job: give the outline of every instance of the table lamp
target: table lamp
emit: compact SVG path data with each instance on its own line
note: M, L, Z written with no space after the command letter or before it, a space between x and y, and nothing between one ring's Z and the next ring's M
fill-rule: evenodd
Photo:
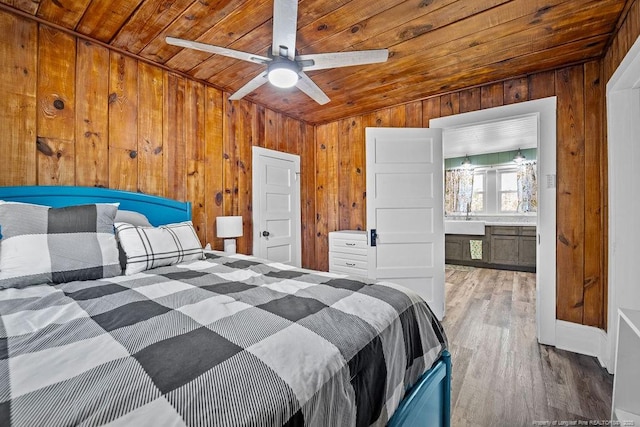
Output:
M236 237L241 237L243 234L243 229L242 216L221 216L216 218L217 236L219 238L224 238L224 252L231 253L236 253Z

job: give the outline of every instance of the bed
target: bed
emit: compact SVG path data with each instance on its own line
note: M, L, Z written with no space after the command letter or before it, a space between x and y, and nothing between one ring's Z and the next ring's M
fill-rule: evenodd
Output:
M147 195L97 188L71 187L0 187L0 219L0 425L28 426L39 425L192 425L319 426L332 425L449 426L451 362L443 329L429 308L417 295L394 284L297 268L248 256L191 248L189 243L190 204ZM55 250L57 237L44 231L41 241L20 229L45 217L50 227L82 232L64 236L76 243L73 253L92 254L92 245L102 249L102 265L45 273L37 255L41 245ZM11 273L15 242L32 245L31 262L23 275ZM111 244L109 214L118 237L118 267L102 245ZM142 214L147 225L115 221L120 211ZM154 238L161 238L178 247L177 253L148 249ZM18 202L43 206L15 206ZM96 204L89 212L84 207Z

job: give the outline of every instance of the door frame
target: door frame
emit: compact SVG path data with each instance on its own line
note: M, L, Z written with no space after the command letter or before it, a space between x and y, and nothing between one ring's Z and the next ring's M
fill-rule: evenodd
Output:
M294 236L296 254L295 258L297 262L294 266L301 267L302 258L301 253L301 217L300 156L298 155L272 150L257 146L252 146L252 211L253 245L253 254L259 257L260 239L261 207L258 183L259 183L259 172L261 164L260 157L263 156L275 158L281 160L293 162L294 166L294 175L293 179L298 184L294 186L294 196L292 202L292 209L294 222L292 225L292 232Z
M536 321L538 341L543 344L556 345L556 154L557 100L555 96L545 98L433 119L429 120L429 127L448 128L464 126L532 113L538 115L538 201L537 230L538 240L536 266Z
M637 223L637 213L640 208L638 198L628 196L638 194L640 151L637 145L637 136L640 132L640 49L640 37L638 37L606 85L608 180L608 284L607 332L604 358L608 360L607 367L610 373L615 372L616 347L616 337L618 322L618 308L640 310L640 289L637 278L637 246L640 233Z

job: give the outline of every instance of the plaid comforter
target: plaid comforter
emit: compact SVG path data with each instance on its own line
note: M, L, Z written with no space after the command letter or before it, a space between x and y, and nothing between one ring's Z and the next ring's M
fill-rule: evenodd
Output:
M136 275L0 291L0 425L29 426L108 425L117 426L277 426L352 426L385 425L407 389L432 365L446 345L446 335L426 304L410 291L388 283L375 283L359 278L302 270L241 255L227 257L218 252L209 252L206 259L147 271Z

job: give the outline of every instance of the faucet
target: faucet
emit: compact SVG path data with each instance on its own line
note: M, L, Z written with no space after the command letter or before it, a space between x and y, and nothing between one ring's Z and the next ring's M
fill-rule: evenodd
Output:
M469 201L466 205L466 215L465 220L468 221L471 219L470 216L471 208L471 204Z

